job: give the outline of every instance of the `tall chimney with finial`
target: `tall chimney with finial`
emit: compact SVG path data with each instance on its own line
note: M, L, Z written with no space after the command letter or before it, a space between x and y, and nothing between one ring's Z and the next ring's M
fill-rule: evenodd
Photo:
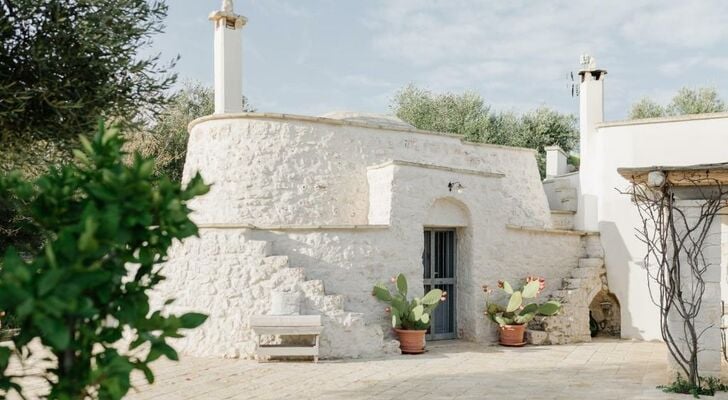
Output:
M578 229L595 231L599 229L599 207L598 202L601 178L600 163L599 138L596 131L598 124L604 122L604 81L607 71L597 67L594 57L585 54L581 56L580 62L582 67L579 72L580 80L580 111L579 115L580 127L580 158L579 177L581 194L575 224Z
M214 78L215 114L233 113L242 112L242 29L247 21L245 17L234 13L233 0L224 0L220 10L212 12L208 18L214 23Z

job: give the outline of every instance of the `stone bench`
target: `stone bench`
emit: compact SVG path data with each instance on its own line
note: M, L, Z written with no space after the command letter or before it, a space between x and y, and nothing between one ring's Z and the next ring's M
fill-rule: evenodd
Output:
M323 327L320 315L292 315L288 316L252 316L250 319L250 325L256 339L256 358L259 362L261 357L266 356L270 357L275 356L312 356L315 363L318 362L319 352L319 340ZM309 335L314 336L314 343L311 345L289 345L283 344L263 345L260 340L262 335L289 336L294 336Z

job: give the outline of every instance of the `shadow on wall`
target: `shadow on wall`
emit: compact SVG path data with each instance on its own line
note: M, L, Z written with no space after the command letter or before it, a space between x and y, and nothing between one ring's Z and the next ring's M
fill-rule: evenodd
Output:
M651 337L645 337L645 330L639 328L635 322L639 321L643 327L645 319L652 319L658 314L650 297L646 279L646 274L642 260L637 261L633 260L622 236L614 222L599 222L599 230L605 253L605 264L607 268L607 276L609 289L619 307L621 315L620 334L622 338L643 339L656 339Z

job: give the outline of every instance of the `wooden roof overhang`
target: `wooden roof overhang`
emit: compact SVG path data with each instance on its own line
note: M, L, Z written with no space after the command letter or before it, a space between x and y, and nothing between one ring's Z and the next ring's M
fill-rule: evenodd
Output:
M618 168L617 172L623 177L632 183L641 184L646 184L649 172L660 171L665 175L666 182L674 186L721 186L726 185L728 188L728 162L725 163L705 164L686 166L656 166L648 167Z

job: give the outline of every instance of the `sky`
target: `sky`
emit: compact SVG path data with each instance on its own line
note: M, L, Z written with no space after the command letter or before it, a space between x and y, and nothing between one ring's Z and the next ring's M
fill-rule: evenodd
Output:
M647 96L665 104L680 87L713 86L728 99L728 0L675 1L671 0L550 1L540 0L478 1L472 0L234 0L236 12L249 18L243 30L243 93L258 111L318 115L333 111L353 111L391 113L390 102L395 91L410 83L437 92L477 91L494 110L524 112L540 106L548 106L562 112L578 114L578 98L572 98L570 73L579 70L579 56L585 52L595 57L598 66L609 71L605 83L605 115L607 120L625 119L633 102ZM196 80L211 86L213 80L212 27L207 15L220 7L221 0L166 0L170 7L164 34L156 36L150 52L161 53L163 60L181 56L176 68L181 81Z

